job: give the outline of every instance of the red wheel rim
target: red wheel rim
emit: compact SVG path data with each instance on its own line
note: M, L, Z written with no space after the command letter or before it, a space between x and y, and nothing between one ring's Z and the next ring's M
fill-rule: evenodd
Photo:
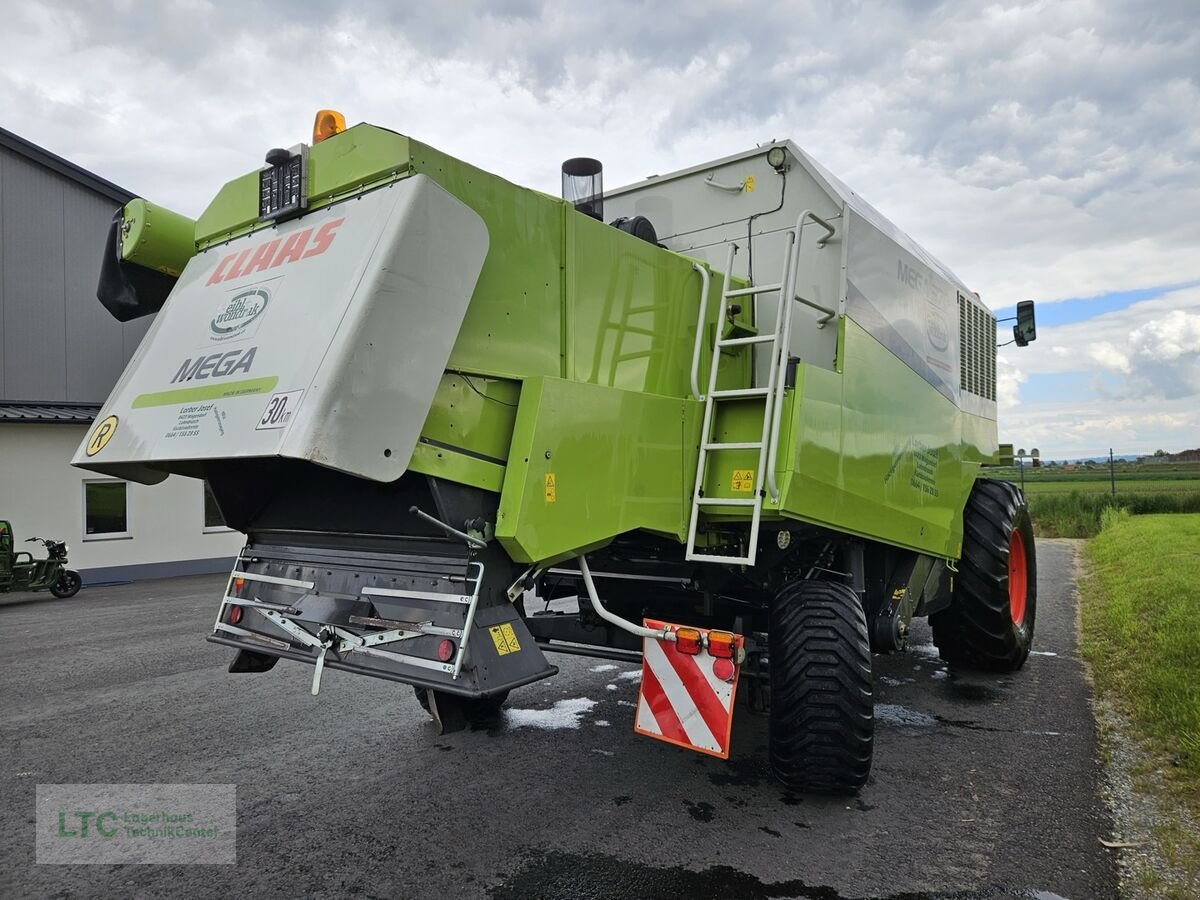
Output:
M1027 591L1027 573L1026 552L1021 532L1014 528L1011 537L1008 564L1008 582L1010 613L1013 622L1018 626L1023 625L1026 613Z

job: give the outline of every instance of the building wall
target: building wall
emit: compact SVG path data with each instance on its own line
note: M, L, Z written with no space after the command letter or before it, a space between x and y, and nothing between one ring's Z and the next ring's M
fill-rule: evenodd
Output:
M70 548L70 567L82 571L85 581L119 580L227 570L245 541L241 533L230 531L204 533L203 482L174 475L152 487L128 482L127 509L130 538L90 539L84 534L83 481L103 478L69 466L69 461L91 426L51 424L0 424L0 519L11 519L19 543L34 535L66 540ZM19 547L41 555L40 546Z
M112 318L96 299L96 287L106 234L118 203L0 146L0 400L102 403L151 323L151 317L123 325Z

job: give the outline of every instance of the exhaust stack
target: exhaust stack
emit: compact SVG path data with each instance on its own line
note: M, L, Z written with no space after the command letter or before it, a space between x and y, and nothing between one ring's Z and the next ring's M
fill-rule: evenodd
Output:
M572 204L576 210L603 222L603 168L600 160L584 157L567 159L562 164L562 198Z

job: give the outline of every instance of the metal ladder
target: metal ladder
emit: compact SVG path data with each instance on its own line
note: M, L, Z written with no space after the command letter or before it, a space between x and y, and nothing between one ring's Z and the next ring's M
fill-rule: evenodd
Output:
M780 414L788 357L791 317L791 301L798 299L795 292L801 232L806 220L815 221L828 231L817 243L822 247L834 234L833 226L806 209L798 218L794 227L788 230L780 281L737 289L730 289L731 272L738 245L730 243L725 267L721 303L713 345L707 391L703 398L705 404L686 548L686 560L725 564L753 565L755 561L766 484L770 484L773 502L779 498L772 473L765 472L767 465L774 467L780 424ZM750 508L751 522L748 544L745 555L733 556L697 552L695 547L700 514L704 508ZM711 498L703 496L704 481L710 453L753 449L759 450L757 468L752 472L751 498ZM725 348L757 344L768 345L772 354L766 386L718 390L716 386L721 352ZM727 339L720 337L731 299L778 292L779 298L774 329L770 333ZM763 398L763 416L759 441L719 442L713 440L714 409L719 401ZM703 339L707 294L707 289L701 299L693 367L698 365L700 343ZM836 312L817 307L830 316Z

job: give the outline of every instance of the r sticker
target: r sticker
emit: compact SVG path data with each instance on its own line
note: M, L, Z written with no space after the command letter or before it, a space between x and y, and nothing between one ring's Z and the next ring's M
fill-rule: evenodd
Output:
M731 478L731 491L747 493L753 492L754 486L754 470L744 470L734 469Z
M512 625L508 623L490 627L489 631L497 651L500 656L520 651L521 648Z
M87 457L92 457L103 449L111 439L117 429L119 421L117 415L110 415L100 422L93 431L88 441L85 452Z
M546 473L544 477L544 484L545 502L550 503L556 502L556 475L553 473Z
M745 192L750 193L754 192L755 188L755 176L748 176L745 180L744 188Z

